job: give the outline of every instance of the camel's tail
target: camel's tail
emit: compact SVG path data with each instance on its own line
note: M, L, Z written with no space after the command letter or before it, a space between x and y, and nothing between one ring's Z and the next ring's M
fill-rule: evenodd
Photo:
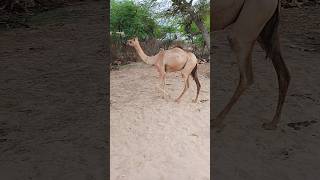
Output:
M266 54L266 58L268 58L272 59L277 55L280 53L279 37L278 34L279 25L280 17L279 19L280 13L280 0L278 0L278 5L273 15L270 19L266 24L260 34L258 38L258 40L263 49L265 50Z
M193 78L196 83L197 87L197 94L195 100L196 101L197 101L201 86L201 85L198 78L197 68L198 64L196 64L196 65L192 71L191 74Z

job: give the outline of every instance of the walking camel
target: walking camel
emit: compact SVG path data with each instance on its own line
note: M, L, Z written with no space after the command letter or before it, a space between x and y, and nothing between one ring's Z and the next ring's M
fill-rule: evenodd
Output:
M197 87L197 93L195 98L192 102L197 102L199 93L201 86L198 78L197 71L197 58L193 53L185 51L178 47L173 48L166 50L161 49L157 55L151 56L147 56L142 49L138 40L138 38L134 38L127 41L128 45L133 47L136 51L139 56L145 64L155 65L156 68L160 75L160 88L163 93L162 97L164 98L165 94L169 95L165 90L166 78L165 76L167 72L172 72L181 71L184 82L184 87L182 93L175 100L176 102L180 102L181 98L186 91L189 87L189 78L190 73L196 83Z
M236 56L240 73L240 78L239 83L233 95L230 100L224 108L212 122L213 127L223 127L223 120L232 107L247 88L253 84L252 57L252 50L255 43L257 41L266 53L266 57L271 59L272 62L277 74L279 90L279 96L276 111L272 121L261 125L265 129L276 129L278 123L280 119L281 112L286 95L290 80L290 75L281 54L278 29L279 22L280 0L213 0L212 3L213 10L211 12L212 21L211 22L211 32L221 30L230 26L231 32L228 38L232 50Z

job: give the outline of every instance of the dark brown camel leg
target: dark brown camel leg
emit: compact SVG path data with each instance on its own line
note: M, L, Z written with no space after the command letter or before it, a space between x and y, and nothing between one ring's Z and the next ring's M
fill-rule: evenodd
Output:
M272 130L277 128L277 124L279 123L282 109L284 103L288 88L290 80L290 75L285 63L282 57L280 49L279 37L278 34L275 34L274 41L273 40L274 46L274 48L270 58L271 58L274 67L277 74L279 90L279 94L276 112L274 116L272 121L268 123L264 123L263 126L264 129ZM259 42L263 48L266 47L266 46L267 45L262 43L264 42L260 41Z
M195 104L198 100L198 98L201 86L200 82L199 82L197 70L198 65L196 65L193 70L192 69L191 75L193 78L197 86L197 93L195 99L193 101Z

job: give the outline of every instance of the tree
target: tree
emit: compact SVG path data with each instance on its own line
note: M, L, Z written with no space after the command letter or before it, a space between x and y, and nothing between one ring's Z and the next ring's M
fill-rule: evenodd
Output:
M199 0L194 6L193 4L193 0L191 0L188 2L185 0L171 0L172 2L172 6L168 11L168 13L172 15L176 15L178 14L183 17L186 23L186 31L189 31L191 27L192 22L195 24L201 33L205 42L207 51L209 51L210 43L210 35L208 29L205 25L204 20L206 16L207 15L208 15L210 10L210 6L207 0Z
M161 35L161 31L159 31L159 27L155 20L152 17L150 11L147 6L137 5L132 1L128 0L120 1L112 0L111 3L110 29L110 31L115 32L124 32L127 37L131 37L136 36L142 39L144 39Z

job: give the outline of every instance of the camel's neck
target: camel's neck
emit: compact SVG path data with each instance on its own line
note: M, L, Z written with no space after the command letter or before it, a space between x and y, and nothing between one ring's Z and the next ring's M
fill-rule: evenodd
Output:
M139 56L142 60L144 62L147 64L153 65L153 63L154 65L157 59L156 56L152 56L152 57L146 55L142 49L139 43L138 45L134 47L136 50Z

